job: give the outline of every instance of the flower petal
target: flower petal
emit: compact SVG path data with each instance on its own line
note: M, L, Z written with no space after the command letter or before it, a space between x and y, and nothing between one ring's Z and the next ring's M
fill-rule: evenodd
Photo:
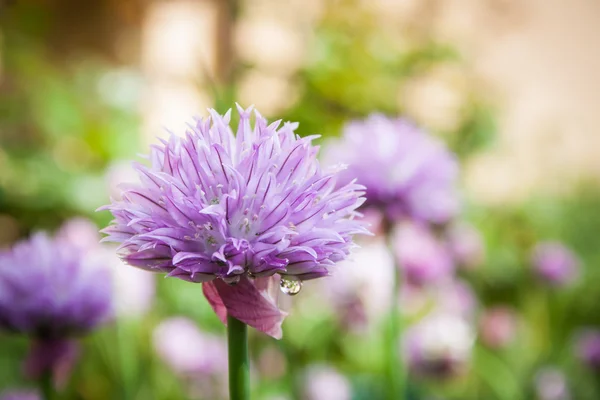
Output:
M225 325L229 315L277 339L282 337L281 325L287 313L278 308L273 297L269 294L268 289L271 283L266 280L277 280L272 277L256 278L253 282L244 275L236 285L229 285L219 279L203 283L203 292L215 312Z

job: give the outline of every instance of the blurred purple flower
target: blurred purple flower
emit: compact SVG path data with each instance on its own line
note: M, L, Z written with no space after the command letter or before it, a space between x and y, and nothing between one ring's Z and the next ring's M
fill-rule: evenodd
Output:
M474 340L474 335L472 327L466 319L460 316L443 312L435 312L428 315L416 324L410 327L405 331L403 348L410 370L415 374L433 378L450 378L460 373L465 367L469 361Z
M440 141L420 130L406 120L399 118L388 118L382 115L375 114L362 121L353 121L346 125L342 139L331 143L326 155L327 162L348 164L349 168L342 172L340 182L349 182L355 179L367 188L365 208L376 208L384 212L388 220L395 221L406 218L433 223L445 223L459 212L459 202L456 186L458 171L458 164L454 155L448 151Z
M26 363L26 372L35 377L48 370L59 373L56 368L66 368L60 361L75 358L75 347L69 341L72 337L88 332L105 322L111 317L111 282L109 273L99 258L90 256L85 240L74 241L70 231L75 225L67 223L64 230L59 231L54 239L43 233L34 234L29 240L17 243L12 249L0 252L0 329L27 335L34 340L30 355Z
M301 138L294 133L298 124L286 123L279 129L280 120L270 125L256 111L254 128L250 124L251 109L244 110L238 106L240 119L236 136L230 128L230 111L224 117L211 110L211 118L197 120L183 138L172 134L170 139L152 148L150 157L151 167L135 164L141 183L129 185L122 194L122 199L102 208L112 212L115 218L114 223L104 230L107 241L121 242L120 255L127 264L153 271L161 271L190 282L203 282L204 290L218 315L231 315L252 326L275 337L281 337L280 325L285 315L263 294L267 284L254 282L248 278L273 276L279 274L288 280L306 280L328 275L330 267L347 256L351 247L353 234L369 232L354 218L356 208L364 202L362 187L352 183L336 190L335 171L323 172L316 159L318 148L310 143L316 136Z
M543 400L570 400L571 396L568 387L565 375L560 369L553 367L544 367L537 372L534 379L535 390L537 395L536 399Z
M576 352L579 359L589 367L595 370L600 370L600 330L596 329L586 329L580 332L579 332L576 338Z
M174 317L162 321L155 329L153 335L154 348L164 362L178 374L192 376L200 374L205 375L218 375L227 373L227 352L225 340L221 337L200 331L193 321L184 317Z
M41 398L37 392L33 390L11 390L7 391L3 391L0 395L0 400L41 400Z
M511 308L504 306L495 306L484 311L480 321L480 333L482 341L488 346L492 348L501 348L507 346L515 339L517 327L517 320L515 312Z
M537 275L543 280L552 285L561 286L568 284L575 280L578 274L578 261L576 256L565 246L561 242L539 242L535 247L532 253L532 262Z
M324 365L313 365L308 368L305 375L305 394L304 398L307 400L350 400L352 397L352 391L350 383L346 377L342 375L332 367Z
M485 250L482 238L477 229L470 225L465 223L458 223L450 226L446 233L446 239L449 250L457 265L461 267L470 268L476 267L483 263L485 256Z
M452 277L454 270L454 265L451 256L445 247L432 233L429 229L424 226L415 224L404 223L398 227L395 239L398 264L401 269L406 281L411 285L422 286L442 281Z

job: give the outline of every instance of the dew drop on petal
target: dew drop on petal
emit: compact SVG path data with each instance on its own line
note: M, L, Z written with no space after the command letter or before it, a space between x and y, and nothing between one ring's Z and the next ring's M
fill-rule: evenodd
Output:
M280 288L283 293L291 296L295 295L299 293L302 287L302 282L297 280L293 280L282 278L280 282Z

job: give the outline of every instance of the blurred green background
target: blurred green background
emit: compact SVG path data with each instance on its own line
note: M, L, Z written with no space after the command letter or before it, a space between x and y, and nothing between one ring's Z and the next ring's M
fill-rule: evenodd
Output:
M477 304L472 326L478 332L483 313L494 305L512 308L517 322L510 343L495 349L476 335L464 370L449 377L411 377L410 396L415 399L600 399L600 376L576 356L574 336L580 328L600 326L600 247L597 242L600 225L600 165L595 154L599 117L592 110L600 79L583 65L599 65L600 58L593 41L600 6L578 0L574 5L492 0L481 2L319 0L282 2L265 0L131 1L18 0L0 2L0 246L5 247L38 229L53 230L70 217L86 216L102 227L110 221L110 213L93 211L107 202L116 182L127 180L129 160L136 160L166 127L177 132L194 115L204 116L206 106L225 112L235 102L254 104L266 118L300 121L299 133L338 136L345 121L377 112L406 115L444 140L459 157L463 168L461 185L465 206L464 218L482 234L486 258L475 268L459 270L459 275L472 286ZM153 342L156 327L168 316L189 316L202 331L222 335L226 332L194 284L156 277L156 293L147 311L123 317L83 340L82 356L61 399L217 399L223 397L224 374L216 370L183 377L159 356ZM327 384L342 388L322 399L384 399L384 320L377 320L365 331L348 330L337 311L316 306L317 285L294 298L281 342L253 332L251 339L254 399L318 399L309 392L321 368L341 374ZM530 253L536 242L548 239L564 242L580 258L581 274L572 286L557 289L540 284L531 276ZM22 377L20 364L28 346L26 340L4 335L0 337L0 389L33 387ZM564 390L555 397L543 397L537 384L540 372L552 367L564 374ZM561 385L553 380L545 386Z

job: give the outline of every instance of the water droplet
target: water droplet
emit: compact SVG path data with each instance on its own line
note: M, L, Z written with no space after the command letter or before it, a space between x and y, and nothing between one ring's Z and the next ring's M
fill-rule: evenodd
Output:
M291 296L295 295L299 293L302 287L302 282L297 280L293 280L282 278L280 282L280 288L283 293Z

